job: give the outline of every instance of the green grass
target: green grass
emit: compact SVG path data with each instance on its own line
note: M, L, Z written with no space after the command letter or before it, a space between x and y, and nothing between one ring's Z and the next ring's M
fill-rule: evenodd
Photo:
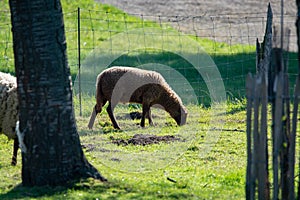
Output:
M12 149L12 141L7 141L6 136L0 135L0 199L135 199L244 199L244 191L246 162L245 107L244 100L229 104L224 110L230 114L219 113L215 116L211 117L212 109L193 105L187 106L189 113L188 124L181 127L176 126L174 121L165 112L158 110L153 110L155 127L147 126L143 129L138 126L139 120L128 119L125 115L134 108L124 105L119 105L114 112L123 131L116 131L112 129L111 123L105 111L97 118L93 131L86 129L89 118L90 106L93 102L92 98L85 100L82 117L78 117L78 99L75 99L77 122L78 129L85 154L90 162L108 179L109 183L102 183L93 179L83 180L70 186L58 187L40 187L28 188L20 186L21 180L21 157L20 152L17 167L10 166L10 161ZM175 135L186 140L170 143L163 143L146 146L119 146L111 143L110 137L126 139L135 134ZM206 149L205 142L211 137L219 139L215 142L207 143L214 146L204 157L200 154ZM217 123L224 120L224 125ZM208 135L207 130L212 130Z
M152 28L162 28L163 34L174 33L174 41L182 40L186 37L194 41L200 46L211 56L218 67L224 81L225 87L230 96L241 97L244 95L243 87L245 74L256 71L254 65L255 61L254 46L248 45L237 45L231 46L225 43L220 43L204 38L198 38L194 36L181 36L178 40L176 31L168 25L164 23L160 24L146 20L142 21L139 17L129 15L111 6L98 4L91 0L85 0L73 2L62 0L64 14L66 35L68 48L67 51L69 64L71 71L73 82L77 75L78 71L77 14L77 8L81 7L81 32L81 60L83 63L93 50L98 48L106 43L108 38L123 32ZM134 49L127 53L123 52L122 56L116 59L111 65L121 65L138 66L149 63L157 63L169 66L174 69L188 69L192 65L178 55L174 54L171 49L165 50L163 46L162 49L150 50L152 49ZM12 48L12 37L11 32L9 10L7 1L1 1L0 5L5 12L0 12L0 48L1 52L0 57L0 71L9 72L14 74L14 66ZM192 71L185 72L185 76L188 77L193 89L198 97L199 102L206 105L210 103L210 99L206 98L208 92L206 85L198 74ZM189 52L188 44L183 43L183 51L194 55L197 52ZM123 50L128 42L127 38L120 40L120 46L124 45ZM114 45L113 53L119 51ZM94 80L95 78L88 78L86 80ZM110 51L109 46L106 53ZM101 68L107 66L96 66ZM101 55L97 55L103 60ZM128 43L134 43L133 40ZM164 44L166 47L170 44ZM84 69L80 70L85 73Z
M121 33L125 33L118 43L122 48L122 55L109 65L121 65L138 66L150 63L157 63L169 66L174 69L185 75L197 96L199 104L209 105L211 100L207 97L209 93L203 79L194 71L182 72L186 69L191 68L191 64L178 55L168 49L163 49L170 44L164 44L161 49L131 49L126 53L127 43L135 43L134 39L129 42L127 33L134 33L134 30L146 30L150 28L161 28L163 34L173 33L175 43L186 38L193 40L212 58L220 73L225 87L226 93L229 98L243 98L245 95L245 77L248 72L255 73L255 44L251 45L242 45L238 44L234 45L213 41L209 39L196 37L192 35L187 35L177 38L177 32L166 23L159 24L148 20L143 20L136 16L129 15L120 10L108 5L98 4L91 0L83 0L74 2L67 0L62 1L64 15L67 44L68 59L73 81L75 81L78 70L77 11L79 6L81 10L81 18L80 22L81 26L81 61L83 64L87 57L91 57L91 51L109 44L108 38L113 37ZM9 72L14 74L14 66L12 48L12 40L8 2L9 1L5 0L0 2L1 9L0 14L0 71ZM102 69L108 65L101 66L106 58L106 53L118 53L118 45L113 47L107 46L105 55L100 52L97 56L100 61L97 61L96 66L82 66L81 71L84 73L89 70L84 68L94 67ZM291 83L291 91L297 72L297 58L296 54L291 52L289 55L289 71ZM99 72L98 70L92 72L94 76L82 81L91 81L94 87L95 77ZM183 50L192 55L197 52L189 52L189 45L183 42L182 46ZM140 37L145 36L141 34Z
M192 65L173 52L168 51L147 49L142 51L125 53L110 65L129 65L136 66L149 63L157 63L170 66L174 69L180 70L185 69L186 76L201 105L188 105L189 114L187 126L177 127L172 119L165 112L154 111L156 126L142 129L138 126L139 120L132 121L125 118L129 111L136 108L125 106L119 106L115 112L123 131L114 131L105 111L98 117L93 131L86 129L91 109L94 104L93 97L83 95L82 117L79 117L79 104L77 95L74 99L78 130L87 159L110 181L105 184L92 179L84 180L69 186L51 188L47 187L26 188L21 186L21 156L19 152L18 164L15 168L9 165L12 153L12 141L7 141L6 136L0 135L0 199L244 199L245 173L246 169L245 100L245 75L249 72L255 72L255 47L251 45L230 45L192 36L186 36L199 44L212 58L219 70L224 83L227 96L232 101L226 107L227 114L219 113L211 118L212 107L205 107L210 101L206 85L194 70L188 70ZM81 36L82 60L86 59L92 50L102 45L112 35L139 28L160 27L155 22L147 21L141 24L141 19L127 14L111 6L97 4L91 0L72 1L62 0L65 22L69 63L74 81L78 72L77 57L77 8L81 7ZM8 0L0 1L1 10L6 12L0 11L0 71L14 73ZM172 134L185 138L185 142L164 143L147 146L119 146L111 144L111 137L125 139L140 133L150 133L160 135ZM297 73L296 61L296 53L290 53L289 71L292 84ZM209 153L203 157L199 156L208 147L205 142L207 138L218 139ZM112 23L116 21L124 21L128 23ZM91 79L92 91L95 83ZM172 30L166 24L165 30ZM224 121L223 127L219 122ZM212 131L207 135L208 130Z

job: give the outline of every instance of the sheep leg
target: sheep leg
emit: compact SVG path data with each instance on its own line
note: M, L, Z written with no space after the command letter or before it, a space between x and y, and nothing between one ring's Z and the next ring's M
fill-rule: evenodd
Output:
M95 106L93 109L90 119L88 124L88 128L91 129L93 128L94 122L97 114Z
M101 100L97 101L98 103L94 106L90 119L88 124L88 128L91 129L93 128L94 122L98 113L101 113L103 105L108 101L105 99L102 102Z
M17 163L17 154L19 146L18 138L17 137L14 139L13 154L11 165L15 166Z
M150 106L147 104L143 104L142 111L141 125L140 123L141 127L145 127L145 117L147 116L149 120L149 116L151 115L150 112ZM150 119L149 122L150 124Z
M120 129L120 128L117 122L113 113L114 107L114 105L113 107L110 101L109 104L106 110L107 110L107 112L111 120L111 122L112 122L115 129Z
M151 112L151 108L149 108L149 110L147 114L146 115L146 116L148 119L150 125L153 126L154 126L154 124L152 120Z

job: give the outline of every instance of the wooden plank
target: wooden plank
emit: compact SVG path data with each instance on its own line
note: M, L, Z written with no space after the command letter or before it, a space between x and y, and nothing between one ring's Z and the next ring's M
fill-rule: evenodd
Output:
M297 38L298 54L298 75L297 82L299 81L298 78L299 80L300 64L300 0L296 0L297 9L298 13L296 21ZM300 196L300 179L298 176L298 184L297 193L299 199ZM299 161L298 168L299 170L300 168L300 163ZM295 127L296 129L296 125L294 127L293 125L293 129ZM298 95L297 98L298 99ZM300 100L296 100L298 101ZM295 123L297 123L296 121Z
M258 76L254 76L254 89L253 98L254 96L253 103L253 148L252 163L253 167L252 172L253 170L252 175L254 179L254 181L257 181L258 179L259 167L258 163L259 164L260 155L259 148L260 144L259 139L259 114L260 100L259 81ZM256 184L255 187L256 189Z
M289 192L289 199L295 199L295 193L294 189L295 185L294 186L295 168L295 150L296 134L297 128L298 114L298 110L300 94L300 78L298 74L296 81L296 83L294 91L294 101L293 108L292 125L292 129L289 140L290 140L289 151L289 159L288 157L290 167L289 172L288 179L290 191Z
M261 71L260 66L261 61L262 57L261 52L261 46L258 40L258 39L257 37L256 44L256 73L259 73Z
M263 64L264 73L268 73L269 69L269 66L271 61L272 43L272 24L273 14L272 9L270 4L269 2L267 14L267 18L265 34L263 44L264 44L263 49L264 47L263 51L264 55L262 56L264 57L262 66Z
M246 200L254 200L255 194L255 179L252 173L253 169L252 164L252 137L252 120L253 100L253 92L254 88L253 79L252 75L249 73L246 78L246 86L247 106L247 114L246 119L247 127L246 131L247 137L247 160L246 179Z
M265 199L264 196L264 177L263 172L264 172L263 168L264 164L263 155L262 143L261 126L261 118L262 120L261 111L262 89L262 77L261 75L265 73L261 73L259 74L258 74L256 79L255 82L255 90L254 111L255 124L254 128L255 132L254 139L255 145L254 143L255 148L255 152L256 158L255 163L257 184L258 186L258 199Z
M283 98L282 100L283 94L283 73L282 71L276 76L275 81L275 90L276 96L275 103L274 120L274 124L273 145L273 199L276 200L278 199L279 189L279 181L278 174L279 166L278 168L279 162L279 153L282 141L281 136L282 138L282 120Z
M289 83L288 76L284 71L283 96L283 106L284 104L283 113L284 111L283 116L284 116L282 120L283 125L282 138L282 143L283 143L280 155L281 169L281 193L282 199L290 199L289 194L291 189L289 185L288 177L290 172L289 159L289 154L292 152L289 152L290 138L290 108L289 87Z
M260 91L261 97L260 95L261 100L260 127L260 150L261 160L259 160L260 165L259 166L260 173L258 177L260 178L259 185L260 190L259 195L261 198L259 199L270 199L269 183L268 162L268 155L267 134L267 126L268 128L267 121L267 116L268 96L268 82L266 78L266 74L263 74L262 77Z

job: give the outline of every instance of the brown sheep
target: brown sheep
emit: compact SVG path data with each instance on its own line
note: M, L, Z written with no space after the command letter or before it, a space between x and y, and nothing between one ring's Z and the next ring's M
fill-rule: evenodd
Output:
M128 67L112 67L105 70L98 75L96 85L96 100L97 102L93 110L88 126L90 129L92 128L97 114L101 112L103 107L108 100L109 104L107 110L108 114L113 124L114 128L119 129L120 128L114 116L113 111L115 107L119 102L126 103L137 103L142 104L142 116L140 126L145 127L145 117L147 117L150 125L153 125L153 120L152 122L150 107L155 105L159 105L165 109L176 122L179 125L183 125L186 123L187 111L180 98L170 87L162 76L157 72Z

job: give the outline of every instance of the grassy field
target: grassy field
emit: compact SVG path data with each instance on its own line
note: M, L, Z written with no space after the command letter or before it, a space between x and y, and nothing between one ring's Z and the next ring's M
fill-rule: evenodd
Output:
M12 149L12 141L9 141L1 134L0 144L0 199L126 199L244 199L244 191L246 159L246 146L244 102L237 102L226 107L227 114L216 112L209 108L191 105L187 107L189 111L188 125L177 127L172 119L165 113L159 110L153 110L155 126L142 129L137 125L140 121L128 119L127 114L133 110L125 106L118 106L115 112L120 125L124 131L114 131L105 111L98 117L93 132L87 129L89 109L85 108L82 117L77 117L78 129L87 159L110 181L106 184L91 179L82 181L70 187L59 187L53 188L47 187L25 188L20 186L21 180L21 165L20 154L17 167L10 166L10 161ZM118 145L111 143L117 139L126 139L136 134L173 135L182 139L178 141L141 146L131 145Z
M203 38L196 37L191 35L183 35L177 38L178 33L166 23L159 24L151 21L143 20L135 16L129 15L111 6L98 4L90 0L85 0L77 1L76 3L64 0L62 1L64 14L66 35L68 48L68 59L73 81L76 79L78 71L78 43L77 38L78 34L77 29L77 8L80 7L81 11L81 27L80 31L81 35L81 62L84 63L85 59L90 56L92 51L109 42L107 39L123 32L127 33L136 30L156 28L161 28L165 35L170 32L175 34L174 41L178 42L187 38L191 39L201 47L215 63L222 77L228 96L241 98L245 95L244 88L244 78L247 73L256 71L253 65L255 62L255 49L254 45L229 45L225 43L219 43ZM150 49L140 49L135 53L136 49L126 53L127 43L134 43L134 39L129 42L127 36L125 40L122 37L121 44L123 53L120 57L115 59L110 65L117 65L140 66L149 63L156 63L168 66L174 69L182 69L182 71L191 67L190 63L172 51L174 49L157 49L154 51ZM0 10L0 47L1 51L0 60L0 70L14 74L14 64L11 39L12 40L9 11L7 1L1 1L2 13ZM202 78L195 72L191 71L186 73L186 77L196 93L199 102L207 105L211 102L206 98L208 91ZM106 53L112 51L112 54L121 50L115 45L107 49ZM197 52L189 52L188 44L179 44L177 45L183 45L183 50L192 55ZM100 60L105 60L105 56L98 55ZM103 68L102 63L96 63L97 67ZM81 70L84 74L86 66L82 66ZM94 78L90 79L88 76L87 80L94 80ZM146 35L141 35L138 37L143 37Z
M149 63L157 63L163 65L169 66L174 69L187 69L191 67L191 64L178 55L168 49L156 49L155 51L148 49L130 50L126 54L126 48L131 48L126 45L131 45L136 41L128 41L128 34L135 30L157 28L161 28L163 32L162 35L171 32L177 35L175 30L166 23L159 24L152 21L142 20L135 16L129 15L111 6L98 4L91 0L84 0L73 2L62 0L68 49L68 59L73 81L76 79L78 72L78 43L77 38L78 34L77 27L77 10L80 6L81 40L81 51L80 55L82 64L87 57L91 57L92 52L106 43L109 44L109 38L121 33L125 33L119 45L122 46L122 55L108 65L117 65L140 66ZM245 94L245 79L246 73L255 73L255 44L251 45L230 45L213 41L205 38L196 37L191 35L183 35L178 38L174 37L174 41L182 40L186 37L196 42L208 55L213 61L217 67L221 75L227 94L229 98L243 98ZM12 41L8 1L0 1L1 8L0 15L0 70L14 74L14 65L12 49ZM211 102L206 98L208 92L206 85L198 74L191 71L186 74L193 89L198 97L198 101L203 104L207 105ZM295 53L289 53L289 71L292 86L297 72L297 62ZM107 46L106 53L110 52L115 53L119 51L118 46ZM103 62L99 62L95 64L97 68L104 68L108 66L102 66ZM91 67L82 65L81 70L83 73ZM183 46L184 51L189 51L188 44L178 44ZM97 55L101 61L106 59L106 55ZM81 81L95 80L95 78L88 78ZM145 35L141 35L138 37L145 37ZM192 54L193 52L187 52Z
M208 54L212 58L221 74L229 101L227 105L209 106L210 101L207 94L207 89L203 80L191 85L198 96L200 105L188 105L189 114L187 126L177 127L172 119L165 112L154 110L154 121L157 126L142 129L137 125L140 121L128 119L128 112L140 110L139 106L118 106L115 112L123 131L115 131L112 127L105 110L97 119L93 131L86 129L91 109L94 103L93 97L83 97L82 116L79 116L79 103L76 95L74 101L78 130L85 153L89 161L108 179L108 183L102 183L92 179L84 180L69 186L25 188L21 186L21 154L16 167L9 166L12 153L12 141L7 141L6 136L0 135L0 199L244 199L246 161L245 106L244 89L245 75L249 72L255 72L255 47L251 45L238 45L230 46L224 43L216 43L210 40L193 36L186 36L199 44ZM117 34L130 29L149 28L156 28L160 25L150 21L141 22L139 18L132 16L110 6L97 4L90 0L73 1L62 0L64 12L69 62L74 82L78 73L77 48L77 7L81 8L82 61L88 57L91 51L101 45L113 34ZM172 52L160 51L143 52L135 54L125 54L114 61L111 65L129 65L136 66L151 63L157 63L170 66L174 69L188 68L191 64ZM8 1L0 1L1 8L0 15L0 71L14 73ZM141 146L135 145L117 145L113 142L117 140L126 140L138 134L172 135L178 137L178 141ZM290 53L289 70L292 84L296 73L296 53ZM109 31L107 31L108 22L121 21L126 18L128 23L110 23ZM192 70L188 75L192 83L196 78Z

